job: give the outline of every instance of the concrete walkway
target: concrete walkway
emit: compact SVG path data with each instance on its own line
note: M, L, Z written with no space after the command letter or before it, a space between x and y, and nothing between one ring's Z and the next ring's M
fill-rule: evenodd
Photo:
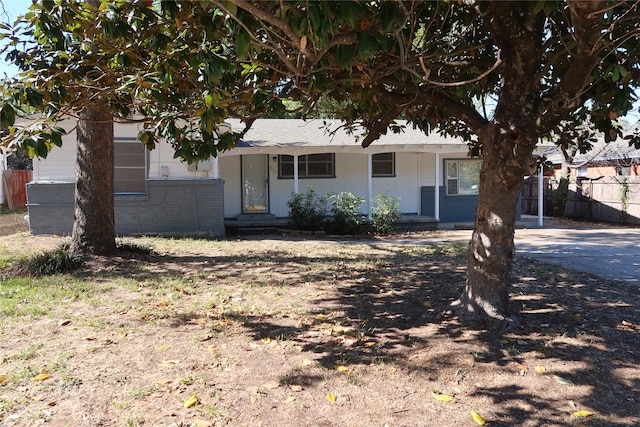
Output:
M552 218L545 218L543 228L538 226L536 217L522 217L515 232L516 256L523 256L585 272L589 272L605 278L621 280L632 283L640 284L640 228L621 227L565 221ZM471 230L457 230L455 225L448 224L441 227L450 229L449 234L456 239L467 240L471 237Z

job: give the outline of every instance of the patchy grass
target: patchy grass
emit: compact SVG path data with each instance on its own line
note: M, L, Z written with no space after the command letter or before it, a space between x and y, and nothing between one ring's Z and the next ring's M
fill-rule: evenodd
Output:
M37 248L56 248L60 240L14 234L2 240L0 256L0 425L31 425L37 420L53 425L261 425L332 426L411 425L456 426L475 425L469 411L480 413L492 426L634 425L640 416L638 332L640 295L639 288L518 258L515 264L512 300L519 309L523 327L503 334L468 328L458 322L448 306L460 294L465 278L465 244L403 245L377 241L335 242L305 241L219 241L202 238L154 237L127 238L127 256L90 259L78 272L41 277L20 277L7 267L16 259L26 259ZM434 397L433 392L453 397L449 403ZM40 372L52 375L48 380L32 381ZM198 403L187 408L184 403L195 394ZM594 413L586 418L572 415L582 410Z

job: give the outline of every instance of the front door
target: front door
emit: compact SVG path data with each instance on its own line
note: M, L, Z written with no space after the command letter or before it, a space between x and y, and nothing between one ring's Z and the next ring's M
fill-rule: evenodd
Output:
M267 213L269 209L268 198L268 155L256 154L258 155L246 155L242 156L242 160L243 200L243 213Z

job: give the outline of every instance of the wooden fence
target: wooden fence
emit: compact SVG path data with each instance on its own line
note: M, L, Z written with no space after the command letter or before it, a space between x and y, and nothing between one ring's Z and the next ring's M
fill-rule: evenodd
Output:
M27 203L26 190L26 184L32 180L32 170L5 170L2 174L3 187L6 200L9 209L12 210L25 208Z
M565 217L597 221L612 222L626 224L640 224L640 176L609 176L596 179L580 179L570 183L564 213ZM522 194L522 214L537 214L537 177L531 177L525 181ZM553 204L553 192L557 187L557 182L552 178L544 178L544 215L553 216L558 214Z

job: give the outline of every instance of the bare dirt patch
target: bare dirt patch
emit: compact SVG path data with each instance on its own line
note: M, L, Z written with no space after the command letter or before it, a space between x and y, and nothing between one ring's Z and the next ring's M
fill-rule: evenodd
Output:
M504 333L461 326L448 306L460 294L465 276L464 244L412 245L371 241L337 242L272 240L222 241L139 238L155 248L156 255L91 261L90 267L74 275L51 278L47 286L68 286L73 281L91 282L93 293L65 299L43 316L9 316L0 321L0 413L0 425L155 426L476 426L470 411L480 414L492 426L634 426L640 418L640 388L639 289L624 283L609 281L520 258L515 262L512 300L519 309L522 327ZM2 251L13 254L38 245L52 246L58 239L14 235L3 239ZM31 380L41 371L52 375L45 381ZM452 397L449 403L436 398L434 392Z

